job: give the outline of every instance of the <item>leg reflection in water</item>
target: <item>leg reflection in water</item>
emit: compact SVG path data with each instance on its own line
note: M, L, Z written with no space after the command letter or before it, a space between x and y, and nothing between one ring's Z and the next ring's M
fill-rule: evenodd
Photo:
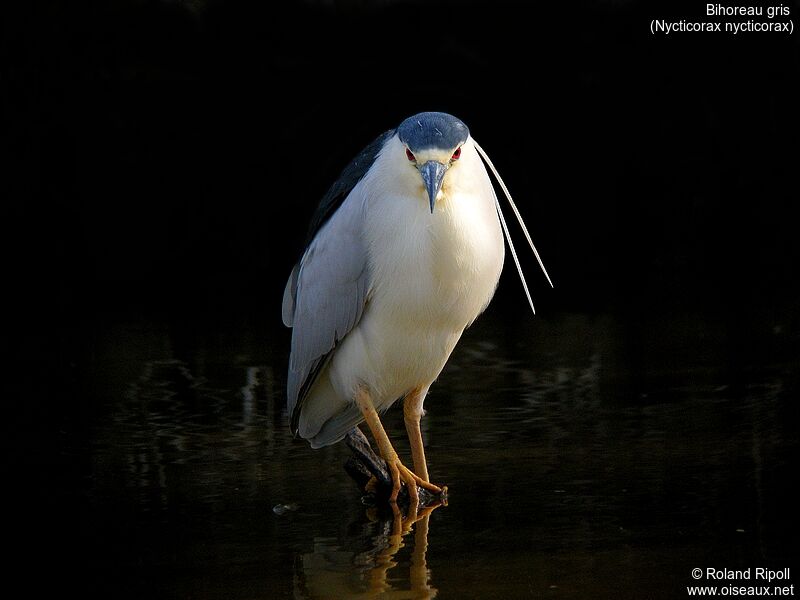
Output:
M408 599L430 599L436 597L437 591L431 584L431 573L427 566L426 557L428 546L429 519L434 510L447 504L447 493L429 494L424 487L411 490L404 486L396 500L392 496L392 479L384 461L373 452L365 436L356 427L347 437L347 443L355 455L345 468L375 506L366 511L366 521L359 525L359 533L347 536L344 540L328 538L315 538L314 552L302 555L299 573L295 580L295 597L314 600L378 598L395 600Z
M371 596L379 594L386 598L434 598L437 592L430 584L430 572L427 567L426 556L428 541L429 518L431 513L442 504L438 503L412 512L403 518L397 505L393 505L394 516L391 523L391 533L387 536L382 548L377 548L374 557L374 565L369 571L368 592ZM388 581L387 572L398 564L395 559L398 552L403 546L403 537L411 531L416 524L412 551L410 559L409 575L410 591L406 592L393 590Z
M294 597L311 600L381 598L394 600L434 599L438 592L431 582L432 576L426 561L430 515L442 503L435 503L414 509L410 506L405 515L397 505L393 505L389 513L373 508L366 510L366 521L360 525L358 535L348 535L347 539L315 538L314 551L300 556L294 581ZM410 553L402 550L410 547Z

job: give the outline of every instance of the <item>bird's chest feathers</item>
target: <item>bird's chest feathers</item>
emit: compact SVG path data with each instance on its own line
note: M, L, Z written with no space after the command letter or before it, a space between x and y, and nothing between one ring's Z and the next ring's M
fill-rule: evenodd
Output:
M483 198L467 195L440 198L432 215L423 202L410 202L408 198L387 199L383 204L380 223L373 228L380 234L369 240L370 266L375 274L374 281L379 282L373 290L373 299L395 314L399 320L423 327L445 324L462 328L472 321L485 306L494 291L502 264L502 240L492 205L488 211Z

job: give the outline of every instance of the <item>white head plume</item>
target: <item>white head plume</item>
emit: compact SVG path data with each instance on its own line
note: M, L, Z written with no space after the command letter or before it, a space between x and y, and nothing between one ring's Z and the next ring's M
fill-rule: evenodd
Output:
M546 270L538 252L533 243L527 228L514 202L508 189L491 161L486 153L473 137L472 142L481 157L491 170L504 193L518 221L543 273L553 288L553 283ZM533 312L535 315L535 310L521 266L514 246L499 202L493 189L495 204L505 237L508 244L524 289L527 298Z

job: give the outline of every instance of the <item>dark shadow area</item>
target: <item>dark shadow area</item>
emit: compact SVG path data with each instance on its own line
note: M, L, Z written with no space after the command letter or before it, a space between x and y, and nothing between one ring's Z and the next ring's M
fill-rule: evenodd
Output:
M280 288L298 252L312 208L351 157L376 136L418 110L441 109L460 116L491 155L518 200L558 285L555 294L536 292L540 302L577 309L624 308L644 302L746 306L769 304L798 289L793 212L798 122L796 84L800 68L796 36L651 37L648 21L655 16L700 17L700 9L638 3L571 3L569 7L539 6L532 13L524 3L391 3L371 9L353 4L334 9L323 3L271 4L229 0L193 4L176 2L49 3L23 20L24 30L7 23L4 107L10 212L6 224L25 301L57 300L62 310L92 314L119 306L214 308L246 302L275 314ZM512 285L502 287L497 300L516 304L519 295Z
M692 567L796 567L797 397L800 366L800 245L797 234L800 45L797 34L651 36L651 18L703 19L705 3L583 2L542 5L519 2L296 2L116 0L108 2L15 3L0 25L0 152L4 214L0 238L6 306L3 440L10 550L31 587L110 597L253 598L316 597L297 588L304 561L341 567L382 546L383 525L366 524L358 493L342 471L343 447L315 453L287 433L283 386L290 334L279 324L282 288L301 247L314 206L350 159L377 135L419 110L444 110L463 119L494 161L520 207L557 288L550 290L531 256L523 257L539 315L532 319L509 262L489 312L466 336L432 393L425 432L433 467L454 490L450 506L431 514L426 583L444 597L529 597L682 597ZM409 590L414 543L408 537L394 590ZM344 575L353 594L367 588L347 577L369 572L359 563ZM279 518L271 507L296 504L301 508ZM350 535L347 522L370 532Z

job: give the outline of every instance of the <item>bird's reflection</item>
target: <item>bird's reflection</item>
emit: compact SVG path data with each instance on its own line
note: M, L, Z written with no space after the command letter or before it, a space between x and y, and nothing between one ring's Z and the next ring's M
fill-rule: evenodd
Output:
M359 526L360 531L343 541L329 538L316 538L313 552L300 555L295 578L295 597L316 600L345 598L431 599L437 596L437 590L432 584L431 572L428 568L426 558L430 515L443 504L436 502L417 509L410 507L405 514L394 504L390 510L371 508L366 511L364 519ZM407 560L402 549L410 547L410 555Z

